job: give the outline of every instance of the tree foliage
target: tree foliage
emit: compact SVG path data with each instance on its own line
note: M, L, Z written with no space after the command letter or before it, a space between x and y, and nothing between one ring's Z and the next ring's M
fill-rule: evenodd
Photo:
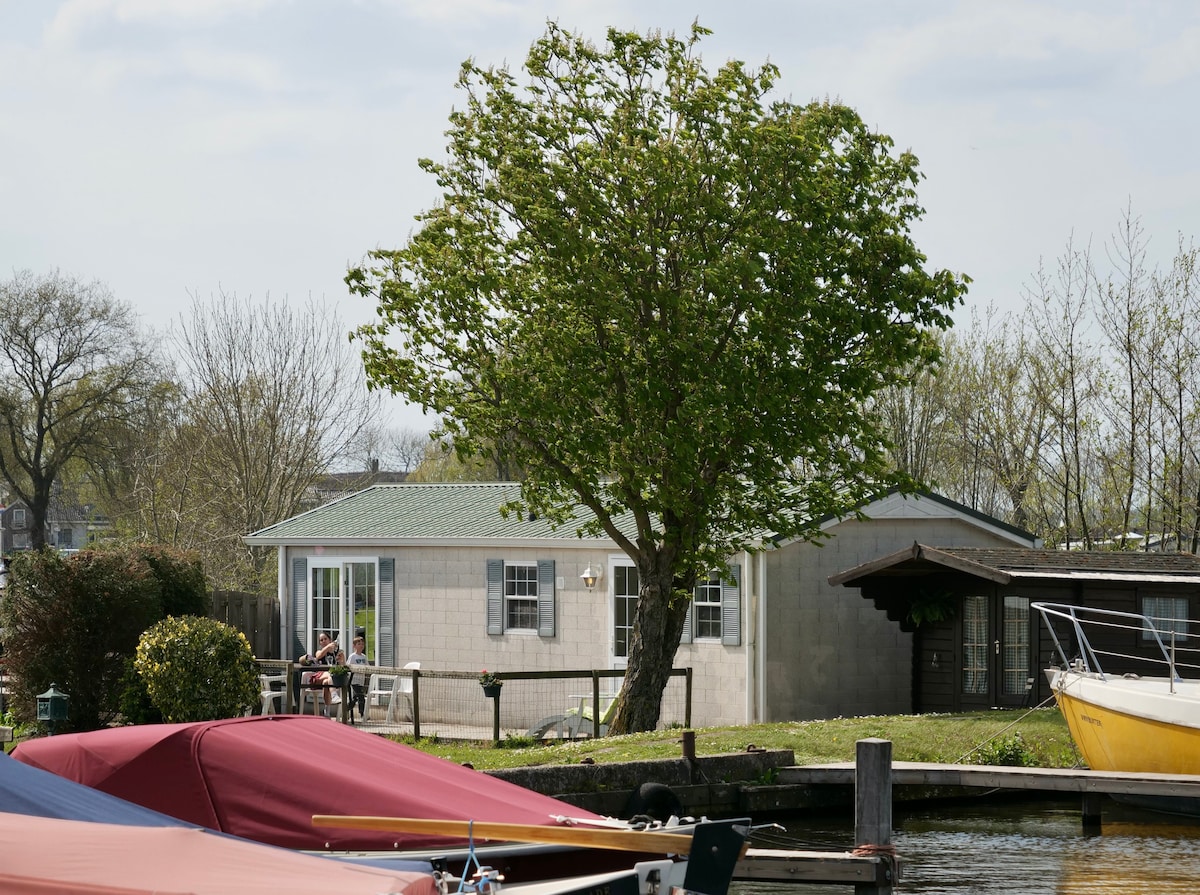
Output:
M67 730L87 730L103 727L115 720L122 690L125 657L132 655L142 632L163 615L159 583L149 565L130 552L84 551L66 559L50 549L15 554L11 560L10 577L0 605L0 625L3 629L5 655L16 714L27 721L32 718L36 695L53 683L70 697Z
M35 550L45 544L47 513L54 487L68 464L79 460L96 471L111 464L121 441L118 436L132 418L151 377L151 354L139 333L130 307L118 302L99 283L86 283L56 272L42 277L23 271L0 285L0 476L31 511L31 545Z
M610 30L602 49L551 24L528 54L524 87L509 70L462 65L464 107L451 115L447 161L423 161L445 198L420 218L421 227L401 250L374 252L346 277L353 291L376 300L380 320L358 331L371 380L438 414L464 457L502 445L508 460L523 471L522 507L554 519L579 502L638 565L640 592L623 691L612 729L628 731L653 727L696 574L719 566L762 531L816 538L820 516L849 510L888 482L881 431L863 403L899 369L932 361L936 351L924 328L945 326L965 283L946 271L929 273L908 231L919 215L917 162L841 104L768 101L777 73L770 64L755 72L734 61L708 73L697 52L705 30L696 24L686 38ZM637 532L621 530L615 520L629 512Z
M146 631L138 642L134 663L154 705L168 722L189 722L233 717L243 714L256 700L259 692L257 664L245 635L220 621L206 617L184 616L165 618Z

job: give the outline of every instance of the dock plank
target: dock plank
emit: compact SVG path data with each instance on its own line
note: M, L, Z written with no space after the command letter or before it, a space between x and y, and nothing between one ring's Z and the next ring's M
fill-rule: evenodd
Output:
M848 852L823 852L752 848L736 864L733 879L739 881L850 884L874 884L883 879L889 871L890 860L878 857L854 855Z
M1125 772L1106 772L1081 769L1060 769L973 765L955 765L897 761L892 764L892 785L956 786L982 788L1023 789L1054 792L1200 796L1200 776ZM852 762L778 768L777 782L804 785L854 784L856 768Z

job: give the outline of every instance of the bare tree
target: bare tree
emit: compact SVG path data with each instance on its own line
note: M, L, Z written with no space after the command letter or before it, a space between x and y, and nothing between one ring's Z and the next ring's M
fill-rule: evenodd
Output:
M172 500L190 517L191 545L203 551L210 580L229 586L253 587L261 578L266 557L252 553L242 544L242 536L299 512L318 477L353 455L379 404L366 387L362 362L334 313L310 301L302 310L268 298L257 304L223 292L206 302L194 296L190 311L173 336L186 401L174 450L188 453L187 469L176 468L175 486L183 492Z
M0 284L0 440L0 473L14 494L29 506L32 520L30 546L36 549L45 545L47 512L53 490L67 465L77 461L98 470L110 465L118 442L117 433L133 417L146 390L152 367L149 351L138 332L134 313L98 282L85 282L57 272L39 277L25 271Z
M1032 324L1037 335L1042 374L1039 378L1051 416L1053 429L1051 448L1044 455L1043 473L1048 477L1041 507L1042 518L1059 522L1061 537L1049 538L1068 548L1077 540L1087 549L1093 547L1094 483L1096 448L1095 399L1099 376L1095 348L1089 339L1089 310L1098 285L1088 249L1078 250L1071 239L1052 274L1040 267L1027 295Z

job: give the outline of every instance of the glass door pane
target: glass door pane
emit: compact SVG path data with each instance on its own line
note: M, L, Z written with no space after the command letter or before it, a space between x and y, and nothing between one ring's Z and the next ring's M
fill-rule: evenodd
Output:
M1005 596L1003 606L1002 649L1002 687L1004 696L1025 696L1028 679L1031 673L1030 664L1030 602L1028 598L1016 596Z
M635 613L639 589L637 568L631 565L613 565L611 579L613 583L613 612L614 626L612 643L613 647L613 666L622 669L627 662L635 618Z
M378 653L377 635L376 566L374 562L345 563L344 571L347 584L349 608L352 623L347 634L343 638L343 648L349 653L353 636L362 631L365 638L365 651L369 664L375 664Z
M972 695L986 695L988 691L988 675L990 639L989 635L988 602L987 597L982 595L964 596L962 633L963 646L962 693Z
M311 584L310 591L311 597L309 617L310 629L307 635L306 648L309 653L315 653L318 648L317 640L320 633L336 634L341 638L340 589L340 569L336 567L315 567L310 570ZM343 644L339 638L339 646Z

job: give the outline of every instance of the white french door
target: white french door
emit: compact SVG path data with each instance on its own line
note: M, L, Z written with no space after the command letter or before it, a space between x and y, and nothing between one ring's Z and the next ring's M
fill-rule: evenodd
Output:
M305 650L310 653L315 652L319 635L325 633L336 635L340 648L349 655L354 635L360 632L366 637L366 653L369 662L374 663L378 654L377 633L377 568L375 560L357 561L312 558L309 562L307 629L304 633Z

